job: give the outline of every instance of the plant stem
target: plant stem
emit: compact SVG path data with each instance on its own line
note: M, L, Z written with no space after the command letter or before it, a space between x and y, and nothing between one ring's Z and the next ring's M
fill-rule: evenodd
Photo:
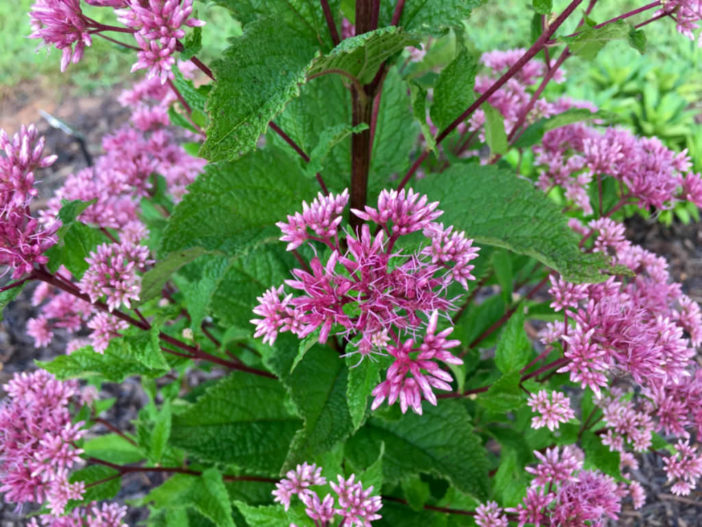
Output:
M7 285L1 288L0 289L0 293L10 290L14 288L19 287L31 279L31 274L30 276Z
M339 44L341 40L329 5L328 0L320 0L321 5L330 33L331 38L334 45L335 46Z
M374 0L356 0L355 13L355 34L358 35L366 33L376 28L373 26L374 10L375 12ZM377 24L377 17L376 22Z
M126 441L135 446L137 446L136 441L129 437L115 426L106 420L101 418L93 418L93 420L96 424L100 424Z
M405 3L405 0L398 0L394 10L392 18L391 25L398 25L399 22L401 18Z
M289 144L304 161L308 163L310 162L310 158L294 140L272 121L270 121L269 124L270 128L280 136L285 142ZM316 173L316 178L319 185L325 195L329 194L328 189L320 173Z
M549 27L521 57L472 104L457 118L450 124L437 136L436 141L437 145L443 141L457 126L469 117L486 101L510 79L515 75L536 55L542 50L546 43L557 30L573 12L583 0L573 0ZM423 162L428 156L431 150L425 149L415 161L403 178L398 186L398 190L404 188Z
M522 382L529 379L537 376L550 370L555 368L559 368L570 362L570 359L562 357L534 371L523 376L521 380Z
M350 202L351 208L362 210L366 204L368 179L369 175L371 154L371 135L370 126L372 117L373 103L371 98L363 90L359 91L353 86L351 91L352 99L352 126L356 126L364 123L368 125L366 129L352 135L352 143L351 147L352 155L351 191ZM355 230L363 221L352 213L350 219L351 227Z

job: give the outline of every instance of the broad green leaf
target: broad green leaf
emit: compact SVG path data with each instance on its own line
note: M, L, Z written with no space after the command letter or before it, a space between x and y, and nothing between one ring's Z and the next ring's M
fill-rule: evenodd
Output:
M469 18L471 11L482 3L481 0L444 0L440 1L428 0L406 0L400 20L399 25L408 31L426 32L436 34L449 27L459 27L465 19ZM384 23L389 25L396 1L385 2L384 17Z
M27 281L21 285L7 290L0 293L0 321L4 320L3 319L3 315L5 307L17 297L23 290L27 283Z
M427 101L427 90L416 82L410 82L410 89L413 114L419 124L422 134L424 140L428 149L435 151L436 143L435 138L427 119L426 105Z
M345 39L328 54L315 59L308 72L310 76L334 70L345 71L354 77L362 84L366 84L373 80L382 64L407 46L418 44L418 39L397 27L389 26Z
M236 507L242 514L249 526L254 527L279 527L289 525L292 521L299 527L307 527L313 525L312 521L302 513L298 512L295 508L291 508L286 512L282 505L261 506L255 507L241 501L234 501Z
M380 495L383 485L383 476L382 463L385 452L385 448L384 444L381 444L379 454L377 459L361 473L357 479L363 483L364 490L371 486L374 488L373 495Z
M526 403L526 398L524 392L519 388L520 374L518 370L505 374L493 383L488 391L478 397L478 402L484 407L493 412L505 412L518 408Z
M105 434L86 440L82 446L84 451L87 456L121 464L135 463L144 459L144 454L140 449L117 434Z
M173 71L174 77L173 82L176 87L183 98L188 104L193 112L198 112L204 115L206 106L207 95L211 87L207 85L196 88L191 80L186 79L182 74L177 66L173 66Z
M413 475L401 481L401 487L406 500L411 508L415 511L422 511L431 494L429 486L417 475Z
M647 38L645 32L642 30L637 30L633 27L631 27L628 37L628 42L630 46L637 50L640 54L644 54L646 50L647 44Z
M170 436L172 415L170 402L166 401L162 406L153 423L153 429L150 438L150 446L149 450L150 456L150 461L156 464L160 463L162 457L167 445Z
M508 252L504 250L496 250L492 256L492 263L494 268L495 276L500 286L502 295L505 303L509 304L512 300L513 287L514 279L512 265L512 255Z
M343 359L328 346L317 345L312 347L288 378L283 381L289 389L292 398L304 422L303 427L295 434L285 466L290 468L332 448L339 442L344 440L352 431L352 424L346 399L347 381L348 370Z
M183 49L180 56L182 60L188 60L201 51L202 47L202 27L194 27L186 36L183 43Z
M495 352L495 362L499 370L503 373L518 371L528 363L531 355L531 342L527 336L524 328L525 316L522 309L518 309L512 316L507 323L502 333Z
M280 232L273 224L284 219L286 214L301 208L301 200L308 199L316 193L315 183L304 177L300 168L291 158L275 149L268 149L264 151L256 151L234 162L209 164L202 175L189 187L189 191L178 205L169 220L163 237L161 249L162 254L195 247L235 255L266 239L279 238ZM259 205L266 202L265 208Z
M373 416L346 444L346 455L356 468L369 465L376 459L381 443L385 443L385 455L383 459L384 481L389 484L397 483L412 474L423 473L433 474L446 479L461 491L475 495L482 499L487 495L489 485L487 474L487 454L478 436L473 434L469 414L459 401L441 401L437 407L425 404L422 417L411 412L395 420L386 420Z
M94 464L73 472L68 480L72 483L79 482L84 482L86 486L85 491L81 500L70 500L66 510L69 511L82 504L97 501L109 500L115 497L121 488L121 478L118 471L113 468L102 465Z
M473 88L478 65L476 57L463 47L454 60L442 70L434 88L434 95L431 110L432 120L439 130L443 130L464 112L475 99Z
M302 339L300 341L297 354L291 366L290 373L294 371L297 366L302 360L308 351L319 342L319 336L321 329L319 328Z
M268 124L284 107L287 102L299 94L299 84L304 83L306 70L316 51L315 46L293 29L271 18L258 20L247 26L243 35L232 41L231 45L213 65L216 81L207 102L207 110L211 119L207 132L207 138L200 151L202 156L212 161L236 158L254 147L259 137L266 131Z
M493 154L503 154L507 153L508 147L507 135L505 129L504 118L500 112L489 104L486 103L482 106L485 114L485 133L486 141L490 149Z
M535 11L539 14L545 15L549 15L553 10L553 0L533 0L532 4Z
M617 478L621 478L620 465L620 453L610 451L609 447L603 444L599 437L591 431L586 431L582 436L582 447L585 453L585 463L584 467L587 469L598 469L604 473Z
M69 355L61 355L48 362L36 361L37 365L53 374L61 380L72 378L83 378L98 374L107 381L122 382L126 377L134 375L143 375L149 377L160 377L168 371L168 365L160 350L153 347L148 334L139 335L112 339L103 354L98 353L89 346L79 349Z
M441 221L463 230L479 244L492 245L530 256L562 274L566 280L577 283L603 281L606 277L599 272L608 266L602 255L584 253L578 247L578 236L568 227L566 218L555 204L529 182L519 178L509 171L492 166L480 166L473 164L456 165L439 175L429 176L416 184L415 188L440 203L440 208L445 211Z
M380 363L370 358L366 358L359 362L359 358L354 356L348 356L346 360L348 371L347 401L353 425L354 431L361 425L365 418L369 404L368 401L372 391L380 383Z
M596 28L590 20L578 34L571 37L562 37L561 40L567 44L574 55L579 56L587 60L593 60L607 43L614 40L626 40L634 44L635 49L640 42L640 37L630 37L632 30L632 25L622 20L609 23L600 28Z
M368 128L367 124L363 123L354 127L347 124L336 125L326 129L320 134L318 143L309 155L310 160L305 167L305 172L308 178L315 177L316 173L321 172L327 158L335 146L354 133L360 133Z
M216 383L187 410L173 417L171 444L184 449L197 458L207 462L231 464L253 471L274 475L278 473L285 459L293 435L302 422L286 410L284 389L278 381L246 373L234 372Z
M517 458L517 454L514 450L502 448L500 455L500 464L493 481L493 489L496 499L502 506L509 507L515 507L519 504L526 493L527 483L525 475L524 467L520 465Z
M210 468L203 472L196 485L193 486L192 498L194 505L198 512L212 521L216 525L220 527L236 527L232 517L232 509L231 504L227 490L222 479L222 475L216 468Z
M389 68L384 84L380 104L376 132L374 138L371 165L371 179L369 184L372 191L377 192L386 187L391 176L404 171L410 163L410 154L415 145L418 135L418 130L414 120L411 105L411 99L407 89L407 85L398 72L396 67Z
M140 297L142 303L158 297L161 295L163 287L173 274L184 265L192 261L205 252L201 247L194 247L193 248L171 252L165 259L158 261L154 267L145 273L142 282Z
M88 267L88 263L84 259L100 244L108 240L99 230L82 223L76 219L85 209L94 203L94 201L87 202L77 201L62 201L62 207L58 214L62 224L57 233L58 242L45 253L49 257L48 269L54 273L63 264L76 279L80 278Z

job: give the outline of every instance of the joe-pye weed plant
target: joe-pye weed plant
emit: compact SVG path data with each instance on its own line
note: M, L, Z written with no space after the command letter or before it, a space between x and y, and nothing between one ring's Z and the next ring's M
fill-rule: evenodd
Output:
M702 14L700 0L654 1L607 20L597 20L597 2L536 0L514 16L533 17L533 43L529 48L476 53L465 42L478 1L398 0L219 0L244 27L219 59L208 65L197 58L204 24L191 0L37 0L31 11L32 37L62 51L61 70L80 59L97 37L134 51L134 68L147 74L119 98L132 113L130 123L103 138L103 153L93 165L69 176L44 209L35 212L36 179L54 163L33 126L0 136L0 259L9 280L2 290L3 305L30 287L37 314L25 326L39 348L69 334L66 353L10 380L0 412L0 488L5 500L28 512L30 526L123 526L127 508L112 502L127 475L141 473L159 484L132 505L149 507L148 526L293 526L594 526L617 520L623 507L641 508L646 499L646 482L635 479L639 453L661 455L672 494L690 495L702 474L698 439L702 429L702 377L696 350L702 342L701 309L671 279L664 259L626 240L622 220L638 210L665 211L682 201L702 205L702 181L685 152L672 152L654 137L639 137L618 126L589 102L546 97L548 83L569 82L563 65L571 55L593 60L609 40L624 40L644 54L647 32L670 22L693 40ZM101 385L138 376L149 400L129 429L120 429L103 415L116 401L100 398ZM535 180L520 175L525 157L535 160ZM113 25L95 21L96 9L113 13Z

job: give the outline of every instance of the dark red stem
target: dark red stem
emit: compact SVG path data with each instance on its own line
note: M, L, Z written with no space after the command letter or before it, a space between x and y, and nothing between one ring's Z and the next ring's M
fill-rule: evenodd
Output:
M334 45L335 46L340 43L340 39L338 31L335 23L334 18L329 5L328 0L320 0L321 5L330 33L331 38Z

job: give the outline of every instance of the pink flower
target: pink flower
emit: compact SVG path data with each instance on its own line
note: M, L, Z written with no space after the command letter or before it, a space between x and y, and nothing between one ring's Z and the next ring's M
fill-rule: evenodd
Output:
M61 71L64 72L69 62L77 63L83 56L84 48L92 43L90 32L92 24L83 14L80 7L80 0L36 0L30 11L31 24L33 31L29 38L42 39L46 45L52 45L62 51Z
M582 471L578 476L577 480L569 482L561 486L556 495L554 508L551 517L552 524L567 527L578 527L589 524L601 526L606 519L616 520L621 509L621 496L616 483L611 477L603 474L589 471Z
M35 347L39 348L47 346L53 338L53 334L49 326L48 320L42 316L37 318L30 318L27 322L27 335L33 338L35 343Z
M313 464L304 463L297 465L296 470L291 470L287 472L286 477L276 484L276 490L272 492L276 502L281 503L288 510L291 497L296 495L299 497L303 495L312 494L312 492L308 487L313 486L326 485L326 479L321 474L321 468Z
M370 522L380 519L382 516L376 513L382 508L381 498L378 496L371 496L373 489L373 485L364 490L361 482L355 481L355 476L353 473L348 479L344 479L341 475L337 476L337 483L330 482L331 489L338 495L339 508L335 512L343 517L342 525L347 525L370 526Z
M486 503L479 505L476 509L475 521L478 527L508 527L508 521L501 508L493 500Z
M422 250L423 254L431 257L432 264L437 264L447 269L452 279L462 285L467 291L468 287L467 281L476 279L470 273L475 266L467 264L478 256L479 248L472 246L473 240L466 237L464 231L453 231L453 226L444 229L443 225L434 223L425 228L424 235L431 239L431 245Z
M403 189L399 191L393 190L382 190L379 196L377 210L367 205L364 212L356 209L351 210L356 216L366 221L372 221L384 227L388 235L405 235L425 228L444 212L437 210L438 202L427 203L428 198L415 192L411 189L407 191Z
M337 235L338 228L342 220L342 213L348 201L349 196L348 190L344 190L340 195L329 194L325 196L320 192L310 205L303 201L303 212L288 216L287 222L280 222L276 224L284 234L280 240L288 243L287 250L292 251L309 239L317 239L328 242ZM311 237L308 232L309 228L318 238Z
M644 490L640 483L633 481L629 485L628 489L633 501L633 508L636 510L640 509L645 503L646 499L646 495Z
M588 288L587 284L574 284L564 281L562 278L555 275L550 276L551 287L548 292L552 295L554 299L550 306L556 311L571 309L577 307L581 301L586 299L588 294Z
M675 447L676 451L675 455L664 458L664 465L669 482L675 482L671 488L672 493L678 495L689 495L692 489L696 486L697 482L702 475L702 456L697 452L696 448L690 445L688 441L678 441Z
M532 486L547 488L558 485L577 480L577 472L582 469L584 456L581 450L574 446L566 446L561 450L557 447L547 449L545 455L535 450L534 454L541 463L534 467L526 467L526 471L536 476L532 482Z
M553 392L550 394L545 390L541 390L536 394L532 394L527 403L535 413L541 414L532 418L532 428L537 429L545 426L552 431L558 428L561 423L565 423L576 416L570 405L570 399L560 392Z
M121 336L120 331L127 328L128 324L114 316L103 312L98 312L86 325L93 330L90 336L91 343L95 351L102 354L107 348L111 339Z

